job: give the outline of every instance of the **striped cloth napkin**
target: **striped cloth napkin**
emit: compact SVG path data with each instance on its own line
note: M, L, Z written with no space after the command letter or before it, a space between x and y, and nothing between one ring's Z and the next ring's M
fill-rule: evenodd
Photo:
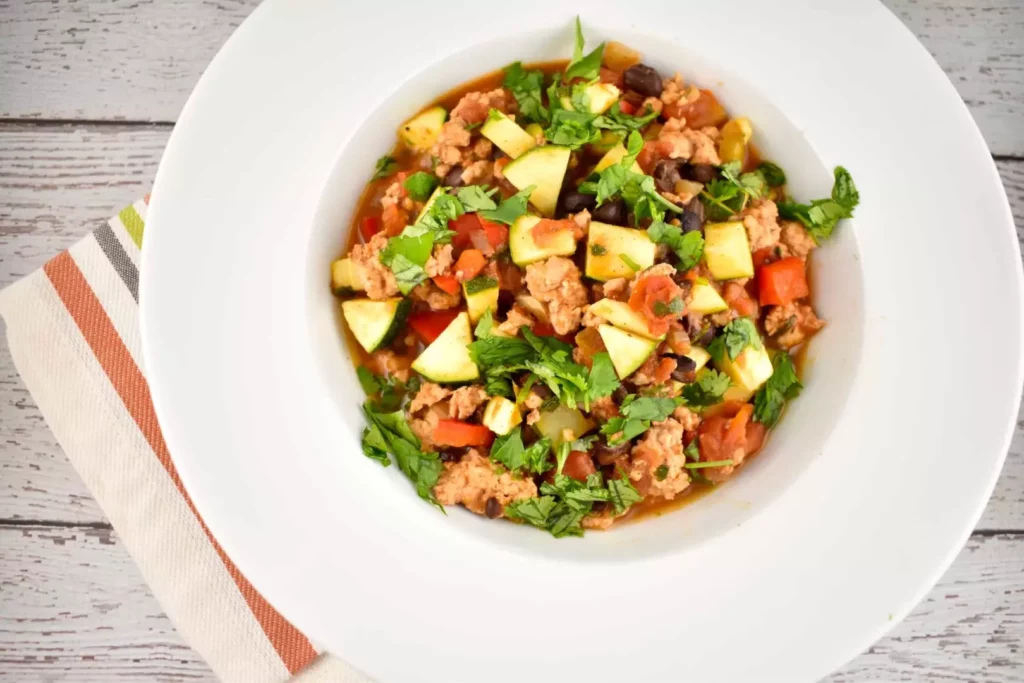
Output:
M139 261L147 203L141 200L30 275L0 292L0 313L6 321L8 342L15 365L59 443L111 522L157 598L183 637L204 657L220 680L232 683L327 682L368 683L367 679L334 657L324 653L274 609L243 576L210 533L182 485L160 431L142 365L138 312Z

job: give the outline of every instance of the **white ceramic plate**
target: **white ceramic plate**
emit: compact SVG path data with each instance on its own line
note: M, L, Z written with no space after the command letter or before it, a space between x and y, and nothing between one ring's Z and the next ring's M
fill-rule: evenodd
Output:
M948 566L977 520L998 475L1016 414L1022 375L1021 263L1011 215L991 157L964 105L929 55L885 8L872 2L673 2L590 2L582 18L589 42L616 38L644 52L649 63L715 89L730 110L753 118L760 148L786 168L794 193L803 200L828 194L833 164L850 168L863 198L857 214L815 258L816 304L831 324L814 342L804 395L791 407L764 453L734 481L678 513L561 542L529 528L490 523L456 509L443 517L418 499L396 468L382 469L359 453L361 394L336 328L336 308L325 283L326 266L342 247L350 213L376 158L392 146L396 124L444 90L514 60L567 57L572 11L541 1L474 5L474 10L425 10L422 3L361 4L357 13L332 0L265 3L244 23L210 66L178 121L158 174L147 226L141 297L145 363L161 425L184 483L214 534L256 587L307 635L381 681L580 680L814 681L857 654L907 613Z

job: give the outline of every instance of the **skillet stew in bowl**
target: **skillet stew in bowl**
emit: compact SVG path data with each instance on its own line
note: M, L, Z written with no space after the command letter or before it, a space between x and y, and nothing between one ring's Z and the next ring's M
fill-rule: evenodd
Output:
M800 353L824 323L812 306L807 260L860 201L850 174L837 166L831 196L802 204L787 196L785 170L760 156L752 142L756 121L730 115L711 92L646 66L639 52L616 42L603 43L587 54L578 20L571 60L527 65L518 62L449 92L401 126L394 150L379 160L351 224L349 247L331 266L331 288L340 301L352 356L366 396L362 452L386 466L394 464L411 480L419 496L439 507L458 504L477 514L531 524L560 537L601 529L708 491L742 471L800 390Z

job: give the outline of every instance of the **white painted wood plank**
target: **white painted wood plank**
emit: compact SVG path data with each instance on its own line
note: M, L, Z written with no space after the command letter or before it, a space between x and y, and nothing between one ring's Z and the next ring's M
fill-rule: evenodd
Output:
M111 530L72 528L0 528L0 644L0 683L107 683L115 681L213 682L217 681L201 657L182 641L156 602L131 559Z
M115 211L148 191L170 129L103 126L90 128L7 125L0 128L0 287L25 275L99 225ZM13 369L5 344L0 344L0 474L0 518L59 520L81 522L102 520L102 516L54 441ZM1022 412L1006 466L979 528L1004 530L1024 528L1024 416ZM1014 209L1019 234L1024 240L1024 162L997 162Z
M0 682L63 681L82 683L110 683L117 680L214 680L203 662L180 641L113 532L103 530L0 527L0 658ZM998 683L1023 680L1024 666L1020 643L1024 636L1024 537L974 537L927 599L890 635L828 679L829 683L853 683L886 680L971 680Z
M1019 0L951 0L940 2L929 0L882 0L900 18L925 46L944 70L972 112L993 152L1000 155L1024 156L1024 3Z
M1018 535L1010 537L973 537L954 564L923 602L889 635L828 679L828 683L866 683L880 681L974 681L988 683L1010 683L1024 681L1024 537Z
M259 0L0 0L0 94L0 118L30 118L174 121L208 63L237 26L259 4Z
M0 117L164 121L174 121L201 73L231 32L259 2L255 0L0 0ZM940 63L970 107L995 154L1024 156L1024 27L1024 4L1016 0L948 0L940 4L925 0L886 0L886 4L910 27Z

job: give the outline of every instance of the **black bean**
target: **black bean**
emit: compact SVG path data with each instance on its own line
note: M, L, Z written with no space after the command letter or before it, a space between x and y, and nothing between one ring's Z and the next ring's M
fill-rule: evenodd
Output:
M487 500L485 508L485 513L487 517L493 519L498 517L502 512L502 506L496 498L492 497Z
M461 166L455 164L445 176L443 185L451 187L460 187L463 185L462 174L463 170Z
M596 205L596 199L595 195L587 194L576 191L570 190L563 193L561 202L562 207L566 213L576 213L585 209L592 211Z
M626 441L621 444L614 446L610 446L603 442L598 443L594 450L594 456L600 465L604 466L612 464L616 460L629 454L631 446L630 441Z
M459 462L467 449L461 448L452 448L448 449L442 450L440 454L440 458L442 462Z
M677 363L677 370L680 370L684 372L692 372L696 371L696 362L690 357L683 355L673 356Z
M680 216L681 229L683 234L700 230L702 222L701 218L696 212L689 210L684 210Z
M677 368L676 370L671 373L670 377L674 380L683 383L690 383L696 380L696 371L682 371Z
M709 323L705 323L700 330L696 332L696 335L690 334L692 343L701 346L708 346L714 338L715 334L715 327Z
M627 216L627 210L625 202L621 199L607 201L592 212L593 219L605 223L615 225L625 225Z
M698 195L690 200L690 202L685 205L684 208L696 214L702 225L705 219L704 204Z
M629 392L624 388L620 385L613 393L612 398L616 403L621 404L627 397Z
M532 387L532 392L542 399L546 399L552 397L553 393L549 387L545 384L541 383L535 383Z
M717 177L717 170L713 165L707 164L697 164L689 166L689 178L694 181L702 183L709 183Z
M652 174L658 189L663 192L674 192L675 188L676 182L682 179L679 169L682 162L678 160L666 159L657 163Z
M644 64L638 64L628 68L623 75L625 86L629 89L648 97L660 97L662 90L662 81L661 77L656 70L651 67Z

